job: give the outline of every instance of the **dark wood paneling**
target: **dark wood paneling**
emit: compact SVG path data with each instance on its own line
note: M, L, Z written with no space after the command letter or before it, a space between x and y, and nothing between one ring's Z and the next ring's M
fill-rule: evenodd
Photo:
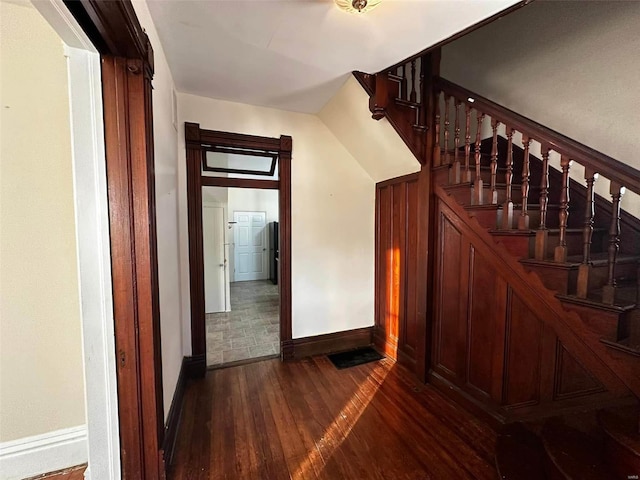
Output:
M401 331L401 340L402 348L415 362L419 340L418 317L417 319L419 293L418 292L418 222L414 220L418 219L418 181L406 183L406 232L405 275L406 282L405 291L405 310L406 314Z
M604 387L570 354L559 340L557 343L555 384L554 395L555 399L564 399L577 397L605 391Z
M367 327L358 329L344 331L321 335L300 338L289 340L293 352L292 357L298 359L313 356L345 351L371 345L372 341L373 327Z
M415 370L417 353L421 345L418 315L419 292L418 247L418 223L417 219L419 206L418 175L412 174L378 184L376 190L376 317L374 335L378 347L391 357Z
M489 262L480 254L476 253L471 245L469 259L470 272L469 277L469 303L467 323L468 327L467 383L480 394L490 398L496 402L501 400L505 316L506 284L496 273Z
M464 364L459 360L464 358L464 351L466 347L466 304L466 285L460 279L462 273L468 280L468 264L462 260L461 254L469 249L463 250L463 239L461 234L448 220L446 216L439 214L439 223L437 250L438 254L436 266L438 275L435 282L436 294L434 344L434 366L440 369L446 377L464 379Z
M482 410L491 417L506 421L552 415L577 409L594 408L608 402L626 400L628 392L620 388L619 380L615 376L600 369L602 382L590 374L582 362L587 362L597 371L600 366L589 351L569 333L560 329L561 323L545 318L542 304L528 298L535 286L521 283L519 278L504 268L505 259L496 262L495 255L475 233L475 223L454 203L444 204L450 197L438 193L437 228L434 315L433 356L431 379L443 392L475 410ZM564 342L569 340L573 345L558 349L560 331Z
M516 406L539 403L540 398L539 388L540 384L542 339L543 327L542 323L512 290L508 290L507 309L505 368L503 401L508 406Z

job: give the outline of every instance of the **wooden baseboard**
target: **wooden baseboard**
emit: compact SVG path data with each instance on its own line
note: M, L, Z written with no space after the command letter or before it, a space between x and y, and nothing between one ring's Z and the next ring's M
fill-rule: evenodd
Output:
M182 412L184 393L188 378L198 378L200 372L202 360L197 356L182 357L183 358L177 382L165 427L163 445L162 443L163 459L166 468L173 463L173 458Z
M309 337L300 338L287 341L282 343L283 360L297 359L317 355L329 354L358 348L371 345L372 343L372 333L373 327L366 327L364 328L356 329Z
M200 378L204 377L207 368L206 361L206 355L202 354L203 355L196 355L184 357L184 362L186 378Z

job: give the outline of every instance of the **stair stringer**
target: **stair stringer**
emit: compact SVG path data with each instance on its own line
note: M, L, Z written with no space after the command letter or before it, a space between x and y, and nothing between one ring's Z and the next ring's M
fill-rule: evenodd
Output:
M528 307L535 310L546 325L552 328L561 342L574 358L614 396L623 398L631 392L640 399L640 358L619 355L605 346L598 335L588 329L578 315L565 309L552 291L546 288L537 274L526 271L516 258L509 254L500 241L496 241L486 229L474 218L468 215L462 206L439 185L434 185L434 195L454 212L458 221L473 241L475 247L482 255L491 260L496 269L503 275L523 298L534 300L526 302Z

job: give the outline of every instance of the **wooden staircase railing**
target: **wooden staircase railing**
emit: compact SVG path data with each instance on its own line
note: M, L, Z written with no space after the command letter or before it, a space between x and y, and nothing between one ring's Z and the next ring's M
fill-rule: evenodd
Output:
M583 258L578 277L577 296L585 298L589 289L591 239L594 220L594 183L599 176L610 179L612 206L608 245L608 271L606 283L602 287L602 303L613 305L616 301L616 262L620 246L620 202L626 188L640 195L640 171L564 136L468 90L442 78L435 78L436 105L446 106L444 115L437 114L435 120L435 142L433 158L435 167L449 164L450 152L452 147L454 160L450 165L453 182L458 183L473 176L471 203L478 205L485 203L498 204L496 189L496 174L498 162L497 128L504 124L506 136L511 144L515 131L521 134L524 153L520 188L521 192L520 211L514 219L512 193L513 186L513 158L506 158L506 199L502 206L500 228L526 230L533 228L537 229L535 250L537 260L543 260L546 251L549 196L549 157L551 152L559 153L562 177L559 206L559 243L556 247L553 258L557 262L567 262L566 234L570 209L569 187L571 166L574 162L584 166L588 201L583 222ZM530 182L530 149L532 141L540 143L542 155L542 172L536 208L539 212L537 225L530 225L530 205L532 186ZM453 103L454 125L460 122L460 104L465 106L466 119L464 158L464 171L458 176L456 162L458 146L456 141L452 146L449 137L449 107ZM485 161L480 151L481 131L488 116L493 134L491 154ZM470 159L470 118L473 111L477 120L476 131L475 155ZM485 168L490 170L490 189L486 197L481 171ZM472 160L475 168L475 175L470 172ZM446 119L441 128L441 116ZM444 135L438 132L444 127Z

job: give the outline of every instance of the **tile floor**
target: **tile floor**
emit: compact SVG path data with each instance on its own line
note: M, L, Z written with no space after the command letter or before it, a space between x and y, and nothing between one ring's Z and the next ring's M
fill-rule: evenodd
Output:
M207 366L217 366L232 362L271 355L279 354L279 303L278 286L273 284L268 280L231 283L231 312L206 314L207 342Z

